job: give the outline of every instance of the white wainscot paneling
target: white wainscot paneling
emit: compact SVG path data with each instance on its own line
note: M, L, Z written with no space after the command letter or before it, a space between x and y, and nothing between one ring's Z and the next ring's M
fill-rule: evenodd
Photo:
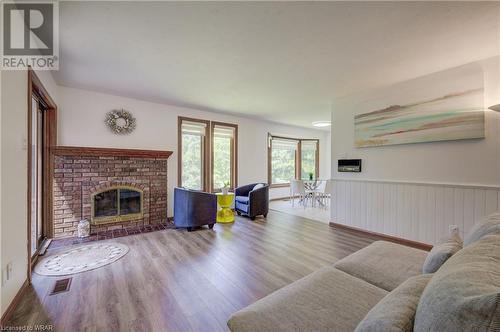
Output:
M488 215L500 209L500 195L498 187L444 184L430 184L422 183L335 179L335 190L332 199L332 221L337 223L370 231L430 244L434 244L449 233L449 225L458 225L462 236L468 232L473 225Z

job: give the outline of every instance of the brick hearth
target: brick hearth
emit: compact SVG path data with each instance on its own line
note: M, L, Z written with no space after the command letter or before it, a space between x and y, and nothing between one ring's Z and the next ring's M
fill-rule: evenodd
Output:
M53 230L55 239L77 236L77 226L80 220L84 218L91 220L91 194L104 188L120 185L137 188L143 191L143 214L142 218L119 222L97 225L91 225L91 233L94 234L121 229L134 229L148 225L165 224L167 220L167 160L171 153L167 151L160 151L63 147L54 148L55 159L54 164Z
M88 237L82 238L73 237L57 239L53 240L50 245L50 249L65 247L78 244L83 244L91 242L112 239L126 236L153 232L156 231L160 231L174 228L173 223L168 222L152 225L147 225L135 227L129 227L122 229L103 231L101 231Z

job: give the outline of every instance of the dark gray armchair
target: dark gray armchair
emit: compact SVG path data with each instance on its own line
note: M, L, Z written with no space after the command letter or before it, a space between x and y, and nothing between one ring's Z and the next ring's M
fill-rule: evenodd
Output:
M255 183L239 187L235 189L235 209L238 215L245 215L250 217L253 221L257 215L262 215L266 218L269 210L269 185L262 183ZM258 185L263 185L259 188L254 188Z
M196 227L208 225L211 230L216 222L217 208L217 199L215 194L181 188L174 188L174 223L176 228L187 228L188 231L192 231Z

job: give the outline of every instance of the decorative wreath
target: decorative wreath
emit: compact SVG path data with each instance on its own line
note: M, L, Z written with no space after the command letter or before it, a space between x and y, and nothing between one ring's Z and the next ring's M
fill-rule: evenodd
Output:
M129 134L135 129L136 125L136 120L131 113L123 109L119 110L114 110L107 113L105 121L106 125L116 134Z

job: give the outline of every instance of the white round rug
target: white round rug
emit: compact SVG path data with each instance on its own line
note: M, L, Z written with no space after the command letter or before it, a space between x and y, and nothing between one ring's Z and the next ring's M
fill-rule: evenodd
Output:
M58 276L74 274L95 269L112 263L126 255L129 250L128 246L118 243L96 243L78 247L50 256L43 259L36 265L35 270L36 274L51 276Z

